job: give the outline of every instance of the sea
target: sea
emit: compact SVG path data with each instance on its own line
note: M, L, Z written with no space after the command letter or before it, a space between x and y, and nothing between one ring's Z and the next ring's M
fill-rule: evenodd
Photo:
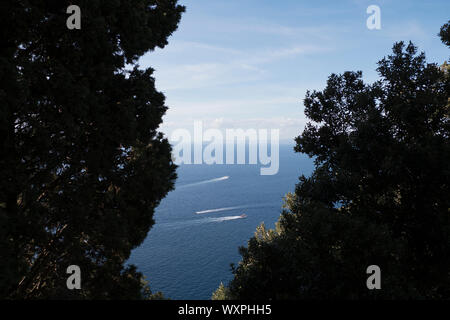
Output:
M240 260L238 248L246 245L248 240L253 236L257 226L263 223L269 228L273 228L282 210L283 198L287 193L294 191L300 175L310 175L314 168L313 160L306 155L293 152L293 144L281 144L279 150L279 172L274 175L260 175L261 165L189 164L181 164L177 170L178 177L175 188L161 202L155 213L155 224L142 244L132 252L128 263L136 265L146 278L153 293L161 291L166 298L190 300L208 300L222 282L226 285L232 278L230 263L237 264Z

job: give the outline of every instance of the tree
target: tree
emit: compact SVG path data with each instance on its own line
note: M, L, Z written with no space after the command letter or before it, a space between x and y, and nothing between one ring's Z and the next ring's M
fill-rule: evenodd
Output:
M439 35L443 43L447 45L448 46L450 46L450 21L448 22L442 26L440 31Z
M229 284L226 299L343 299L411 298L450 299L450 143L449 99L450 79L448 73L437 65L426 63L425 57L413 44L400 42L393 45L393 53L378 63L379 81L369 85L363 82L361 72L346 72L340 75L331 74L323 91L307 92L304 102L306 115L311 120L296 141L295 151L305 153L314 158L315 170L310 177L301 176L295 192L286 196L285 207L274 230L267 230L262 224L245 247L239 248L243 260L231 268L235 276ZM370 265L378 265L381 270L381 290L369 290L365 283L370 275L365 272Z
M141 275L134 266L123 266L132 250L144 240L153 223L154 209L173 186L176 176L169 143L158 130L166 109L164 95L156 90L151 68L141 70L136 62L144 53L167 44L167 39L176 29L184 8L174 0L81 0L76 3L81 9L81 30L66 28L67 8L72 1L7 0L0 3L0 29L2 44L0 51L0 124L1 146L0 171L0 298L57 298L136 299L146 296ZM81 290L68 290L66 286L68 265L78 265L81 270Z

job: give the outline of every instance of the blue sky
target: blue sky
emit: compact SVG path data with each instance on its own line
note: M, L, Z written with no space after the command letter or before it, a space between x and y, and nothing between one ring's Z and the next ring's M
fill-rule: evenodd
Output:
M304 1L300 0L185 0L179 2L187 7L178 29L169 39L169 45L162 49L158 49L143 56L139 62L142 67L154 67L157 88L165 94L170 108L165 117L161 130L169 136L172 131L179 128L192 130L194 121L202 120L204 128L280 129L280 140L291 140L300 133L307 120L303 113L303 99L307 90L322 90L330 73L361 70L366 81L371 82L377 79L376 62L390 53L393 43L400 40L412 41L427 55L428 61L441 63L449 57L448 49L441 43L437 34L441 25L450 19L450 1L441 0L425 1L379 0L327 0ZM369 30L366 26L367 15L366 10L369 5L378 5L381 9L381 30Z

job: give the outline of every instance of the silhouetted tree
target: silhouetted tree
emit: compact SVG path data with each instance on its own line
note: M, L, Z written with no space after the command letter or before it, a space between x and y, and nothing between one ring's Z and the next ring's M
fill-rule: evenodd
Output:
M158 130L166 109L164 95L156 90L151 68L138 70L137 61L144 53L167 44L167 39L176 29L184 7L177 5L177 0L81 0L76 3L81 9L81 30L66 28L67 8L73 1L6 0L0 2L0 32L2 45L0 49L0 131L1 141L0 174L0 298L140 298L149 296L141 276L134 266L123 266L131 251L142 242L153 224L154 209L172 187L176 176L169 143ZM81 290L66 289L66 267L77 264L81 269Z
M341 75L331 74L324 90L308 92L304 101L306 115L311 121L296 140L295 151L305 153L314 158L315 170L310 177L301 176L294 195L289 193L285 200L285 208L274 230L267 230L264 225L260 226L246 248L239 248L243 260L233 269L234 277L227 288L221 288L214 296L224 298L251 299L416 298L450 299L450 132L449 109L450 78L448 73L437 65L426 63L424 53L418 54L415 45L398 42L393 47L393 54L381 60L378 65L380 80L370 85L363 82L361 72L346 72ZM378 265L381 269L381 290L368 290L366 269L371 265ZM441 31L442 40L448 45L448 23Z
M441 38L442 42L448 46L450 46L450 20L449 22L445 24L442 26L439 34Z

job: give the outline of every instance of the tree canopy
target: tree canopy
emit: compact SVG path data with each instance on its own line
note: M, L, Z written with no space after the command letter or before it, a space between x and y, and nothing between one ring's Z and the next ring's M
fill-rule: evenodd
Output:
M378 62L379 81L369 85L363 81L361 72L348 72L330 75L324 90L307 92L304 102L306 116L311 120L296 141L295 151L307 154L315 160L315 170L310 177L301 176L294 193L286 195L285 207L274 230L269 230L262 224L245 247L240 248L242 259L237 266L232 267L234 277L227 287L222 285L214 294L215 299L348 299L405 298L450 299L450 124L449 117L450 77L448 71L436 64L426 62L424 53L419 53L412 43L397 42L393 47L392 54ZM368 290L366 268L371 265L378 265L381 270L381 290ZM442 27L440 35L443 42L449 46L449 23Z
M169 143L157 129L167 108L164 95L156 90L152 68L140 69L136 61L145 53L168 44L167 39L176 29L184 8L174 0L81 0L76 3L81 9L81 30L70 30L66 27L67 9L71 1L6 0L0 3L0 29L2 44L0 51L0 126L1 146L0 171L0 298L64 298L129 299L145 297L142 275L132 266L123 266L132 250L144 240L153 223L154 209L173 186L176 176ZM80 290L68 290L66 285L68 265L79 265L83 282Z

